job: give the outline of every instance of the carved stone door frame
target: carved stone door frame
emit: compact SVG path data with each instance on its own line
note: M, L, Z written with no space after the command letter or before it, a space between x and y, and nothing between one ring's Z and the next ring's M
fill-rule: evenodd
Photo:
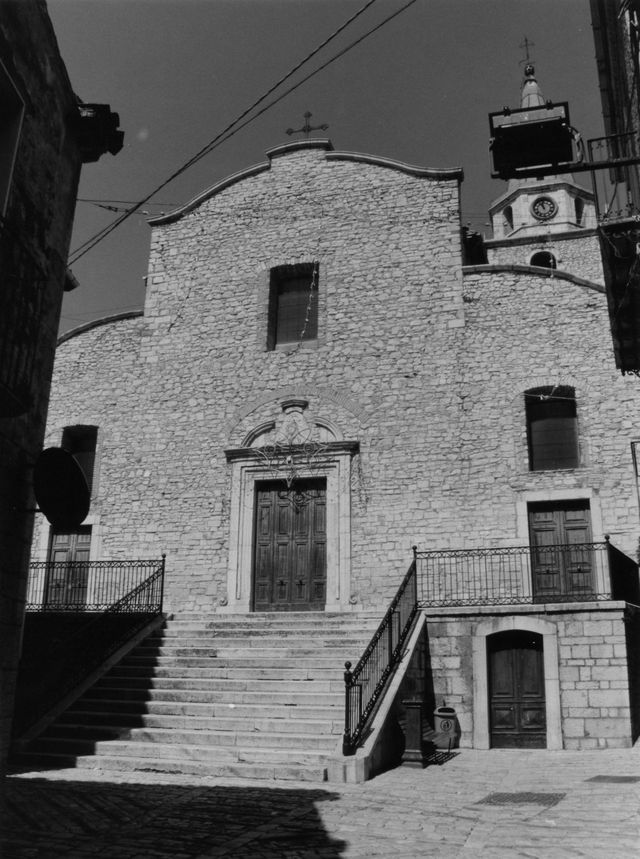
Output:
M351 460L360 447L356 441L336 441L325 444L322 454L312 468L300 470L301 479L322 477L326 479L327 528L327 586L325 612L351 610ZM224 451L231 466L230 526L226 597L220 602L219 611L227 613L247 613L251 611L252 595L254 509L256 494L256 483L273 480L273 472L260 459L253 448L241 448Z

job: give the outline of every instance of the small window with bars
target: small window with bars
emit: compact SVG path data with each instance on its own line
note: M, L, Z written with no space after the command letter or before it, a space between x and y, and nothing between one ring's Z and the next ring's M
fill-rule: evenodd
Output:
M318 330L318 280L319 270L317 262L282 266L271 269L270 278L268 321L267 349L272 350L281 345L317 340Z
M545 386L525 391L525 402L530 470L566 469L579 467L579 454L575 390L568 386Z

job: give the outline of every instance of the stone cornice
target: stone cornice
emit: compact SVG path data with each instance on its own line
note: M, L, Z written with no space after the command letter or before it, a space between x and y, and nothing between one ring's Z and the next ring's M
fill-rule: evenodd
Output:
M463 266L462 271L463 275L478 274L507 273L518 273L538 276L547 279L553 279L567 281L593 290L602 293L606 292L605 286L560 270L537 266L530 266L522 264L482 264L484 265Z
M555 241L562 241L593 237L598 235L597 228L577 228L574 230L565 230L554 233L548 233L537 235L527 235L517 236L501 239L489 239L484 241L485 248L493 248L508 247L518 245L552 243Z
M57 341L57 347L63 343L72 338L95 328L123 320L140 317L144 315L144 310L137 310L135 311L128 311L115 314L85 323L61 335Z
M458 167L450 168L430 168L411 165L391 159L354 152L328 152L325 157L327 161L348 161L389 168L418 177L446 180L457 180L462 181L464 177L463 169Z
M359 452L359 441L355 440L345 440L322 443L322 453L318 455L318 460L329 458L333 455L344 454L355 454ZM264 462L259 452L259 448L230 448L223 451L228 462L254 459L260 462ZM300 445L301 450L304 445Z

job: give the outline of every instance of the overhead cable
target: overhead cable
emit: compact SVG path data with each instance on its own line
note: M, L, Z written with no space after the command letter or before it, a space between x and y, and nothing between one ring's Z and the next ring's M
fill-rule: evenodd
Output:
M343 24L274 84L249 107L227 126L211 141L149 194L105 228L80 245L72 254L69 263L73 264L148 201L158 192L208 153L220 139L287 80L355 20L367 10L377 0L368 0L365 4L358 10Z
M186 163L138 203L98 233L83 243L73 253L69 264L73 264L118 227L123 222L137 211L157 193L216 147L230 138L312 77L318 73L414 4L418 0L409 0L404 5L350 44L271 102L243 123L239 124L241 120L330 41L334 38L359 15L377 0L369 0L366 4L336 31L293 69L275 84L249 108L230 124Z

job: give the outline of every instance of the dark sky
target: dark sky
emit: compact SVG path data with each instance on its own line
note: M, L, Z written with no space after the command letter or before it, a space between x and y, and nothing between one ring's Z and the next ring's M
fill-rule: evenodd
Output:
M463 221L488 234L487 205L504 187L490 177L487 113L519 104L524 36L535 45L530 51L545 98L569 102L572 123L587 138L603 134L588 0L417 0L409 8L257 118L166 187L143 210L150 214L171 210L231 173L265 160L265 150L291 140L284 130L301 127L305 110L313 112L312 124L329 123L329 129L313 136L329 136L337 150L368 153L423 166L464 168ZM48 0L48 7L74 89L85 102L109 103L120 116L126 144L116 158L108 154L83 168L72 250L118 216L85 200L126 202L106 204L123 207L148 195L365 4L365 0ZM61 331L114 312L142 307L150 231L145 214L135 214L72 267L81 287L65 298ZM409 1L378 0L268 100L270 101Z

